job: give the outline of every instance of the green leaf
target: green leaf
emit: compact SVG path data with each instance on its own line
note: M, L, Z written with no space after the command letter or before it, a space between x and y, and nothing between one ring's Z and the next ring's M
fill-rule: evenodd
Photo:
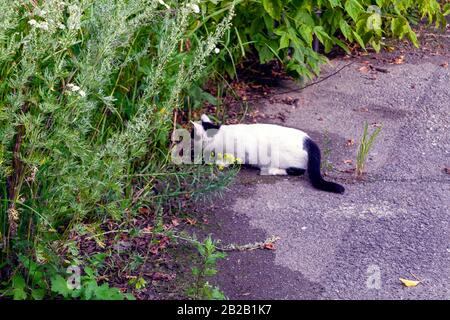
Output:
M70 298L79 298L83 292L83 289L75 289L73 290L72 291L72 292L70 296L72 297Z
M95 279L95 277L94 270L90 267L85 267L84 270L85 274L86 272L87 277L91 279Z
M20 275L16 274L12 279L12 286L13 288L17 288L24 289L26 285L24 278Z
M381 15L377 13L374 13L367 18L366 27L369 30L380 31L381 29L382 22L381 17Z
M350 54L351 53L347 45L343 42L337 38L333 36L332 39L333 42L340 47L348 54Z
M353 31L353 35L355 38L355 39L362 48L365 49L365 44L363 40L359 34L357 32Z
M449 15L450 13L450 3L448 3L444 5L442 11L444 16Z
M99 286L95 292L95 298L99 300L122 300L125 298L124 297L120 291L116 288L110 288L108 284L106 283L105 283L100 286Z
M419 44L416 33L415 32L411 30L408 34L408 37L410 40L414 45L414 46L418 48L419 46Z
M16 275L12 278L13 298L15 300L24 300L28 297L25 291L26 285L26 283L24 279L21 275Z
M20 288L14 288L13 291L13 299L16 300L25 300L27 297L27 295L24 289Z
M274 19L279 19L281 14L282 4L281 6L280 0L263 0L263 5L266 12Z
M145 279L142 277L138 277L135 282L135 288L138 290L140 290L146 287L147 283Z
M298 27L305 24L311 27L313 27L316 25L314 21L314 19L306 10L302 9L296 13L295 19L295 23L297 27Z
M391 21L391 30L394 35L399 37L400 39L408 32L409 26L409 25L406 19L405 18L400 16L400 17L393 18Z
M280 39L280 43L279 50L285 48L289 47L290 40L289 39L289 34L285 32L286 33L283 33Z
M355 22L357 21L360 14L364 9L361 5L357 0L347 0L347 2L345 4L345 9L346 11Z
M383 7L385 3L385 0L376 0L376 2L379 7Z
M198 267L192 267L192 270L191 268L192 273L194 276L198 276L200 273L200 271Z
M341 19L339 25L341 31L345 38L350 41L353 41L352 29L351 28L348 23L347 23L345 19Z
M374 40L371 40L370 43L373 48L376 52L379 52L381 50L381 46L379 42Z
M106 283L104 283L95 290L95 299L102 300L108 300L110 296L109 287Z
M70 289L69 288L67 284L67 280L60 275L57 275L51 278L51 288L52 292L59 294L66 298L69 296L72 290Z
M217 270L216 269L206 268L203 274L208 277L209 277L213 276L217 274Z
M261 63L266 63L270 61L274 58L274 54L273 53L268 47L269 46L264 45L258 49L259 58Z
M269 33L272 32L274 32L274 21L271 17L270 15L264 14L263 15L263 19L266 27Z
M31 293L32 296L34 300L42 300L45 296L45 289L33 289Z
M90 280L92 281L88 281L87 284L84 285L84 297L86 300L90 300L94 297L95 293L95 292L98 288L98 286L95 280Z
M306 25L301 25L303 26L300 26L299 30L298 30L300 34L305 41L310 47L314 38L312 36L313 30L310 26Z
M317 26L314 28L314 32L317 37L322 44L325 44L327 40L331 40L331 37L327 34L322 26Z
M329 2L332 8L339 7L341 6L341 4L340 0L329 0Z
M127 294L124 294L125 298L128 300L132 301L136 300L136 299L133 294L129 293L125 293Z

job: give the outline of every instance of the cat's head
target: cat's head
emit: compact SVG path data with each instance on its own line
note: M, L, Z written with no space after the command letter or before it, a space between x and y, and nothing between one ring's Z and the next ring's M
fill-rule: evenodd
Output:
M193 136L193 137L202 139L204 141L211 140L218 131L220 129L220 125L217 125L212 122L207 115L203 114L201 117L201 121L197 122L195 122L191 121L194 127Z

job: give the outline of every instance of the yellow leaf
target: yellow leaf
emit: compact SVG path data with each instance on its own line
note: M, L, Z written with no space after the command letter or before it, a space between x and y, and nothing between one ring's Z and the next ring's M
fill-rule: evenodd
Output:
M417 286L420 282L421 281L413 280L412 280L401 278L398 279L407 287L413 287Z

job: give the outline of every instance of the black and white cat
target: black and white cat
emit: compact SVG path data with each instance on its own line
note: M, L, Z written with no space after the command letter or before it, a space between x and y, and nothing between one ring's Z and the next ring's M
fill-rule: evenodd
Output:
M235 158L240 159L245 164L260 168L260 175L301 175L307 172L312 185L316 188L327 192L344 193L345 188L337 183L325 181L320 173L321 157L320 150L316 143L304 132L297 129L271 124L253 124L215 125L206 115L202 115L201 122L193 122L195 135L202 140L203 155L216 154L231 155ZM213 161L217 164L227 165L227 162L217 158Z

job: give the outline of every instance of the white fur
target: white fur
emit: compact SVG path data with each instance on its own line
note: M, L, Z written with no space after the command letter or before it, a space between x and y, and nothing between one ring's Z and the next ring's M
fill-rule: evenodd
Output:
M203 143L203 147L206 152L215 151L215 153L230 154L242 160L247 164L255 165L261 169L261 175L286 175L286 168L294 168L307 169L308 154L303 148L304 140L309 137L306 133L300 130L271 124L252 124L222 125L215 134L208 136L200 123L194 123L196 134L202 136ZM210 122L209 118L203 114L201 118L203 122ZM220 162L222 165L226 163Z
M203 114L201 117L201 120L204 122L211 122L211 121L207 115Z

